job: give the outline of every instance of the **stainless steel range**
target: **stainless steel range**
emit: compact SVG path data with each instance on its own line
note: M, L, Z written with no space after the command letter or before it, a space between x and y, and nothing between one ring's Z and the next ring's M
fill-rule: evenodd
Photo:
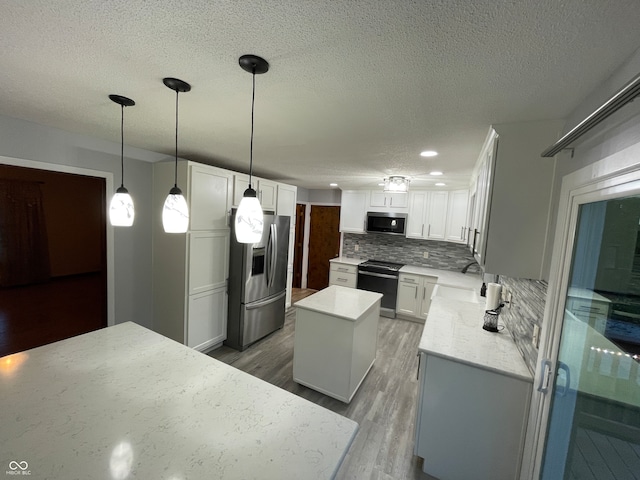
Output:
M381 302L381 310L380 315L391 318L395 318L395 312L397 295L399 271L405 264L375 260L368 260L358 265L358 273L357 288L383 294Z

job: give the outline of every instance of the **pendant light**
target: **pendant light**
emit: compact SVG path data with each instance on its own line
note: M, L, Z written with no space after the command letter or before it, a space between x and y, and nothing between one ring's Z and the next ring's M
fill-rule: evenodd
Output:
M187 203L183 195L181 190L177 185L178 147L178 98L179 92L188 92L192 89L189 84L181 80L174 78L163 78L163 84L176 92L176 106L175 111L176 115L175 150L174 186L170 190L163 207L162 218L163 228L166 233L184 233L187 231L189 222L189 212Z
M263 231L263 212L255 190L251 186L252 173L253 153L254 121L255 87L255 75L266 73L269 68L268 62L262 58L254 55L244 55L239 58L239 64L242 69L252 74L251 130L250 155L249 182L248 188L245 191L237 210L235 218L235 232L236 238L239 243L256 243L261 240Z
M133 224L135 213L133 201L128 191L124 186L124 106L130 107L136 104L132 99L122 96L113 94L108 97L114 102L121 106L121 185L116 191L110 203L109 212L110 223L114 226L123 226L127 227Z
M388 193L407 193L408 191L410 180L408 177L400 176L391 176L384 179L384 185L383 192Z

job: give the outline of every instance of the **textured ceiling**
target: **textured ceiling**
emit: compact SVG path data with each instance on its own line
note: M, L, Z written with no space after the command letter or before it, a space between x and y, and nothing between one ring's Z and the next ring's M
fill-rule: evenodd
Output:
M256 78L254 173L308 188L326 188L331 181L343 188L373 186L388 174L410 175L418 186L430 185L429 170L444 170L444 181L450 186L466 183L490 124L566 117L591 91L640 46L640 2L636 0L393 0L264 0L260 1L166 0L11 0L2 2L0 22L0 114L119 142L120 109L107 98L112 93L132 97L137 106L125 109L126 144L170 155L174 148L174 93L163 85L162 77L175 76L192 84L192 92L180 95L180 157L243 171L248 170L250 120L251 76L238 67L238 57L251 52L270 61L271 71ZM441 154L431 160L418 156L423 149L435 149Z

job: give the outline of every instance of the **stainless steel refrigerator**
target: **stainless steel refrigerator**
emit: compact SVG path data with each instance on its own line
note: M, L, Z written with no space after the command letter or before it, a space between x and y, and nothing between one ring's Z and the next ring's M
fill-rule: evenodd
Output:
M239 244L235 238L235 210L231 222L230 260L229 267L228 320L226 345L241 351L253 343L283 326L284 322L287 268L290 217L265 214L262 239L257 244Z

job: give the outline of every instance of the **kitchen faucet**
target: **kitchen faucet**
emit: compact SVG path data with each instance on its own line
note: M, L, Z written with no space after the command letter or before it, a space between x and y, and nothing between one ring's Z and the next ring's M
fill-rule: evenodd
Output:
M474 264L479 266L478 262L477 261L473 261L462 268L461 273L466 274L468 269Z

